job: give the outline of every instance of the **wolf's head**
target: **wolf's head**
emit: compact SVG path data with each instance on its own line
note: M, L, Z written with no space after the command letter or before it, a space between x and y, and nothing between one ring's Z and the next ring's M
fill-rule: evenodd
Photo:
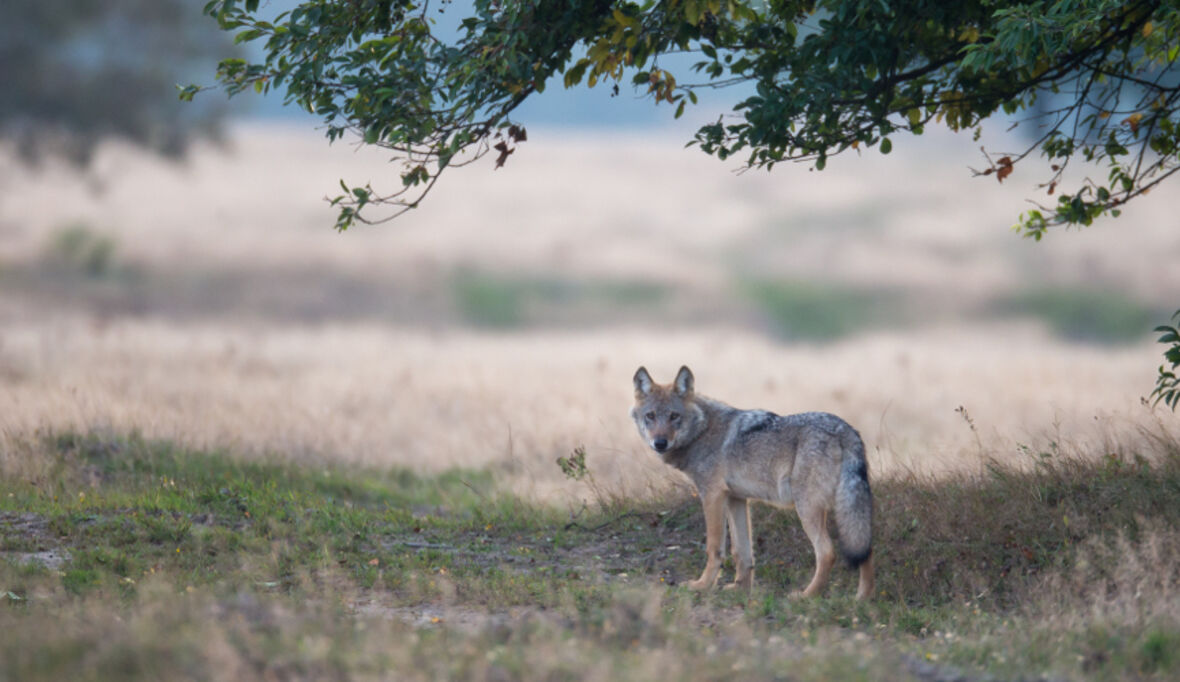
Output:
M636 401L631 413L640 434L655 451L662 454L687 445L705 429L705 414L697 403L694 388L694 378L688 367L684 366L679 371L671 385L659 385L654 382L644 367L639 368L633 377Z

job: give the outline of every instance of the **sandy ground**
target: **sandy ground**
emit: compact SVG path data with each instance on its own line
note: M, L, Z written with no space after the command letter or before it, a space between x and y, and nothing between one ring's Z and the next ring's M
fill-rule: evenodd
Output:
M99 315L80 304L47 305L0 282L0 428L7 443L46 428L129 429L199 445L429 469L493 465L539 497L574 495L552 462L582 445L598 479L627 492L666 484L670 476L640 442L628 418L632 372L644 363L659 380L669 380L681 363L693 366L700 391L740 406L837 412L861 428L877 472L976 466L982 456L1021 457L1020 444L1042 447L1054 440L1099 452L1159 421L1174 429L1177 418L1142 406L1161 356L1149 338L1117 348L1063 344L1034 323L959 320L859 335L826 345L781 343L717 310L671 326L638 322L492 332L452 324L402 325L395 320L272 321L213 316ZM1151 195L1118 220L1035 244L1008 231L1039 178L1017 172L1004 186L968 173L983 161L972 141L939 134L895 144L894 155L838 158L821 174L801 166L741 175L668 137L574 136L541 130L498 172L488 162L455 172L421 210L386 226L332 232L333 211L321 200L344 178L357 183L395 179L383 154L329 146L313 131L242 126L225 150L203 147L178 166L111 144L86 175L50 165L34 172L0 160L0 267L36 267L55 231L77 224L116 240L120 259L162 271L237 268L259 273L295 267L414 282L460 266L505 273L561 273L568 277L653 281L706 296L745 274L907 289L965 303L1033 284L1105 286L1165 308L1180 302L1180 249L1164 190Z

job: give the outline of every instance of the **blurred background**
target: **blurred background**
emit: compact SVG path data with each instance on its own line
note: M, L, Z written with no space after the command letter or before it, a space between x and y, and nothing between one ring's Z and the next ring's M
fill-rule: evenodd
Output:
M631 492L673 481L639 441L629 420L632 372L642 363L667 382L682 363L693 367L700 391L743 407L835 411L861 428L879 471L940 470L1021 454L1026 443L1136 438L1147 425L1176 418L1143 405L1161 358L1151 332L1180 302L1180 245L1168 186L1130 205L1121 218L1033 243L1010 230L1043 176L1027 161L1002 184L968 169L987 166L979 145L999 153L1023 144L997 126L980 141L939 130L895 142L893 153L836 156L821 173L802 164L749 173L684 146L697 126L729 110L741 93L720 91L673 123L672 108L606 89L549 90L518 112L529 138L499 171L491 159L450 172L421 208L385 225L334 232L335 211L323 200L344 182L380 188L400 182L387 153L343 142L329 145L315 117L282 106L280 98L204 92L188 105L177 100L175 84L212 84L217 61L242 51L200 11L201 2L124 0L102 3L16 0L0 33L0 429L9 441L47 430L108 429L263 455L324 458L417 468L494 467L521 490L546 498L573 495L553 461L582 445L596 477Z

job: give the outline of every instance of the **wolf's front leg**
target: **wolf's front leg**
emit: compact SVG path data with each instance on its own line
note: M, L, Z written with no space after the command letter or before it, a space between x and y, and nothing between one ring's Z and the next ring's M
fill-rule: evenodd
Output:
M707 562L704 571L699 579L688 583L688 587L695 590L709 589L715 585L720 571L722 538L725 532L726 514L726 495L722 492L702 497L706 528L706 544Z
M733 546L733 553L736 572L734 582L726 587L750 590L753 584L754 559L752 550L750 514L748 502L744 499L729 498L727 502L729 519Z

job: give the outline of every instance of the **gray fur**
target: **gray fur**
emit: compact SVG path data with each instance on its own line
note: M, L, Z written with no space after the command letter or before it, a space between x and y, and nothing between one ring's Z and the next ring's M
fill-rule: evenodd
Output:
M845 452L835 499L835 519L839 534L839 545L841 553L851 567L857 568L871 556L872 498L863 443L858 434L855 439L848 438L844 443Z
M759 500L780 506L795 505L817 552L817 574L805 594L814 594L826 579L826 568L820 569L820 555L832 557L832 547L825 528L829 518L835 522L839 537L839 552L853 568L869 562L872 551L872 501L863 442L855 429L844 420L829 413L811 412L781 416L765 410L742 410L695 393L692 372L683 366L670 386L654 384L643 367L636 375L636 402L631 414L641 435L665 462L684 472L694 482L706 507L706 522L709 527L710 501L720 495L726 500L729 532L734 535L738 580L747 583L752 579L753 560L749 540L747 500ZM872 589L872 565L864 566L858 596L866 596ZM715 578L717 569L711 557L705 573L693 586L701 587Z
M645 367L640 367L636 372L633 378L636 394L638 396L645 396L650 393L654 385L654 382Z
M694 378L692 373L687 366L682 366L679 371L674 381L674 385L677 393L683 396L691 394L694 390Z

